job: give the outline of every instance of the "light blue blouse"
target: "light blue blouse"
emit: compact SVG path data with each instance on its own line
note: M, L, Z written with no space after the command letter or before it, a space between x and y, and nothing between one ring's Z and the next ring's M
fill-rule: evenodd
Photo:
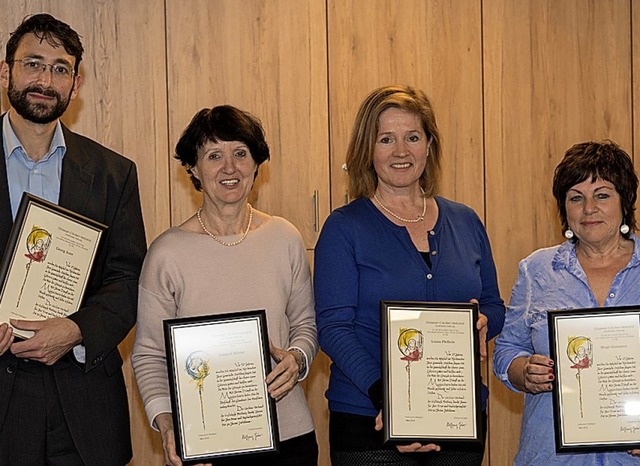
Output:
M513 288L502 334L497 338L493 358L495 375L511 390L518 391L508 380L507 371L512 361L517 357L538 354L549 356L547 309L572 309L598 307L597 302L588 285L586 274L578 262L574 244L567 241L558 246L537 250L519 263L519 275ZM640 459L623 452L571 454L555 454L554 426L551 391L535 395L526 392L519 447L514 464L518 466L545 465L581 466L640 465ZM640 304L640 238L631 236L635 243L633 255L627 266L615 276L604 307Z

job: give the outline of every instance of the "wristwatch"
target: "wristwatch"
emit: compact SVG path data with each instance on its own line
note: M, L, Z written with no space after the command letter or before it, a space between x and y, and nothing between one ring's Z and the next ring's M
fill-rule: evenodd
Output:
M299 377L302 377L305 373L307 368L306 361L306 357L304 352L298 348L294 347L293 347L288 350L290 351L294 351L300 354L301 358L301 362L300 366Z

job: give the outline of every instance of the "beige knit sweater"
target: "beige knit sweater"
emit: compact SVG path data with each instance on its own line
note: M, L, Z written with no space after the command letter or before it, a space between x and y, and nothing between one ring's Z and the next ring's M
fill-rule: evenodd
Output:
M146 257L140 278L137 328L132 360L137 382L149 421L155 429L153 421L158 414L171 411L162 321L169 318L226 313L245 310L266 309L269 337L275 346L286 349L293 346L299 348L306 354L309 366L318 348L310 270L305 248L300 234L292 224L280 217L272 217L251 233L237 246L225 247L206 235L186 231L176 227L167 230L153 242ZM302 388L298 384L277 406L280 440L286 440L310 432L314 427ZM237 237L225 237L225 241L234 241Z

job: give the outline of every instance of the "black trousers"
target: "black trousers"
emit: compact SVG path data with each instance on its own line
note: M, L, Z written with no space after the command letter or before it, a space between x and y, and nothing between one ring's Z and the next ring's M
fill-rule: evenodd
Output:
M5 419L0 431L0 464L16 466L84 466L70 434L60 402L52 368L36 361L19 360L16 369L16 377L10 397L10 405Z
M452 448L442 447L441 452L409 453L399 453L394 445L384 445L383 432L374 430L375 418L331 411L329 424L331 460L333 466L369 466L374 465L397 466L416 466L420 465L435 466L481 466L484 453L487 419L484 410L482 418L484 437L481 446L462 448Z
M280 450L278 454L255 457L256 458L242 455L235 458L226 458L213 462L214 466L244 466L252 464L263 466L317 466L318 456L318 447L316 439L315 432L311 432L282 442L280 444Z

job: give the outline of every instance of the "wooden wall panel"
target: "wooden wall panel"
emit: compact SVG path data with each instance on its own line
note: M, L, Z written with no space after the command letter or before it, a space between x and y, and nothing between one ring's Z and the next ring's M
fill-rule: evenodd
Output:
M438 124L444 139L442 194L472 207L482 218L484 214L484 199L483 195L481 29L480 3L475 0L444 2L417 0L329 0L328 30L329 50L329 103L331 119L331 160L332 208L345 204L347 188L346 176L342 169L349 137L359 104L370 91L380 86L392 84L408 84L422 89L432 99Z
M633 66L631 82L632 80L633 107L632 111L633 131L633 148L628 148L633 150L633 154L629 154L633 156L636 171L640 173L640 156L638 156L638 145L640 142L640 2L634 1L630 1L631 5L631 27L632 37L631 54L630 58Z
M481 13L479 2L472 0L449 2L426 2L422 0L328 0L329 85L332 209L347 203L347 177L343 167L350 134L358 107L367 94L377 87L392 84L407 84L421 89L431 98L444 143L441 195L471 206L482 219L485 211L483 165ZM329 359L324 356L317 364L325 369L315 382L327 384ZM488 378L487 367L483 366L484 380Z
M164 0L130 2L126 0L108 0L87 2L82 0L58 0L54 1L4 1L0 18L0 42L4 59L4 47L11 31L29 14L47 12L68 23L81 35L85 52L80 70L84 80L78 98L72 102L63 120L70 128L95 140L135 161L137 165L144 218L148 240L152 239L169 226L169 193L166 90L164 12ZM132 465L162 464L162 448L158 437L152 434L142 407L129 361L133 342L133 331L120 347L125 363L124 369L130 403L134 454ZM8 101L3 93L2 110L8 109Z
M167 18L169 93L169 134L172 149L185 127L198 109L224 104L230 104L251 112L262 120L273 158L261 167L251 199L254 206L271 214L285 217L297 226L310 249L315 245L320 223L329 214L329 170L326 44L326 13L324 0L286 1L251 0L242 2L242 9L236 0L191 0L167 3ZM311 374L305 384L321 447L320 464L328 465L327 436L327 415L323 384L326 380L327 362L320 354L313 366ZM172 202L172 224L179 224L194 213L201 202L201 196L195 192L183 169L177 161L172 161L171 170ZM318 214L314 216L314 192L317 192Z
M486 161L487 228L492 241L503 296L508 297L517 272L517 262L537 248L559 243L562 238L551 188L553 170L569 146L585 140L611 138L631 151L630 18L630 2L626 0L589 0L543 1L483 0L484 82ZM511 393L492 377L491 421L491 466L511 465L517 446L520 421L520 396Z
M308 247L314 247L319 225L314 225L315 219L327 217L329 208L328 147L325 4L323 0L296 1L247 0L240 5L236 0L189 0L168 3L167 20L170 121L169 132L172 148L190 119L199 109L227 103L251 112L262 120L272 155L271 161L261 166L252 200L257 208L292 221L302 233ZM192 215L201 202L178 161L171 165L172 207L172 223L177 225ZM314 215L314 192L318 193L318 216Z

